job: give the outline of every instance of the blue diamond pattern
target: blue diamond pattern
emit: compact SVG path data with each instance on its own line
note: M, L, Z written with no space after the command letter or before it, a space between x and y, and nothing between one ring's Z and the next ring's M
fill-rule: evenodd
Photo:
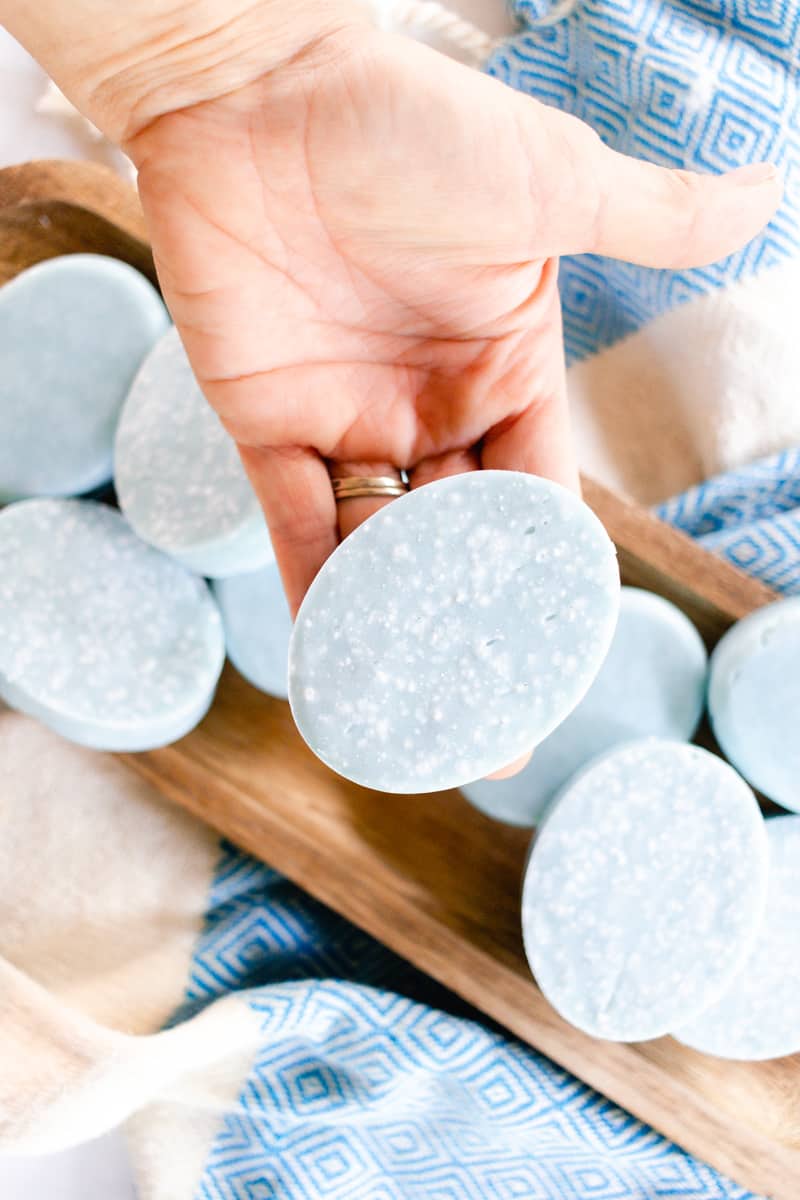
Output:
M800 90L797 83L800 58L800 4L769 0L578 0L572 14L554 26L536 27L535 22L549 10L549 0L515 0L515 11L527 27L497 48L486 66L489 73L518 89L584 119L612 148L666 166L717 172L765 158L775 161L787 177L783 204L768 228L738 253L708 268L666 273L595 257L569 257L562 262L560 278L568 359L580 359L617 340L694 295L708 293L800 254Z
M243 990L262 1031L258 1052L234 1104L222 1115L195 1200L631 1200L682 1195L697 1200L752 1200L751 1195L696 1161L541 1056L464 1016L464 1007L440 988L420 1004L420 993L433 987L403 962L269 869L225 844L212 890L205 929L197 945L186 1002L176 1020L183 1019L222 995Z

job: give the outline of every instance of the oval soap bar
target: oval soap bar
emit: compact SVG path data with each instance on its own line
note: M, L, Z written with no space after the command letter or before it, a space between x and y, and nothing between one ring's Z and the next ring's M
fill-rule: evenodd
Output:
M316 754L337 772L366 786L393 792L423 792L456 786L508 764L546 736L581 699L607 653L619 605L619 581L615 550L598 519L572 492L541 478L513 472L481 471L451 477L416 489L376 513L342 543L319 572L299 611L290 647L289 696L298 729Z
M145 361L124 404L117 434L115 457L115 483L122 511L141 538L172 556L196 573L217 578L255 570L273 560L272 548L263 514L242 466L236 446L205 399L197 383L175 328L165 335Z
M695 1017L721 996L752 950L765 910L768 864L766 833L758 805L746 783L721 759L697 747L645 738L616 748L581 771L555 799L533 844L523 884L522 925L525 949L533 974L546 997L562 1016L583 1031L606 1040L637 1041L659 1037Z
M168 315L156 291L138 271L116 260L95 255L72 255L45 261L27 269L0 290L0 503L37 495L66 496L89 492L111 479L114 437L120 410L137 370L148 351L168 326Z
M733 626L718 643L711 657L708 696L709 715L715 735L725 755L749 782L773 801L791 810L800 812L800 739L798 735L798 716L800 712L800 597L777 602L754 612Z
M589 691L574 711L535 750L529 763L521 772L505 780L480 780L464 786L462 792L477 808L497 819L524 826L536 824L553 796L581 766L619 743L650 735L679 741L691 739L703 714L708 660L702 639L691 621L675 605L650 592L627 587L622 589L619 618L609 653Z
M228 656L239 672L251 683L265 693L283 699L288 697L288 654L292 623L277 564L273 563L261 570L213 582L212 589L222 614Z
M40 499L16 503L0 511L0 695L9 705L36 717L67 738L95 748L118 751L143 750L173 741L190 730L208 710L224 660L222 622L206 583L141 541L115 509L89 501Z
M743 1060L763 1060L797 1053L800 1049L800 872L800 816L784 816L766 820L770 864L766 915L754 947L742 968L721 998L692 1022L675 1031L676 1038L695 1049L721 1057Z

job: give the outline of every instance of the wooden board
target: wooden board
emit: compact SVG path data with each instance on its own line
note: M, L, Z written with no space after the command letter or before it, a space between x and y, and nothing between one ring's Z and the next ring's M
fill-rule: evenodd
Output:
M763 1064L740 1064L711 1059L666 1038L632 1047L594 1040L567 1025L548 1005L530 977L522 950L518 912L519 887L528 838L525 832L496 824L473 809L456 792L410 797L374 793L339 779L313 757L295 731L287 705L263 696L227 667L212 712L197 730L174 746L125 760L171 799L282 872L536 1048L663 1133L754 1191L784 1200L800 1197L800 1056ZM650 588L675 601L694 619L711 645L734 620L775 598L772 593L628 502L587 479L584 493L616 542L625 581ZM131 239L148 258L129 192L106 178L98 194L98 168L47 165L0 173L0 270L20 269L37 258L35 230L10 247L21 222L13 220L15 207L47 212L53 177L60 181L56 204L70 207L70 222L60 227L59 253L87 248L111 254ZM120 189L120 226L114 227L114 188ZM81 238L85 211L88 234Z

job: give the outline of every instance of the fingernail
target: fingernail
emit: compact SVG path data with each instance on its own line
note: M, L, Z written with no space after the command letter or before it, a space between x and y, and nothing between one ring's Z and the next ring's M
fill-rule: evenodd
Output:
M765 162L741 167L731 172L729 176L730 180L738 186L746 187L751 186L759 186L775 180L778 176L778 170L773 164Z

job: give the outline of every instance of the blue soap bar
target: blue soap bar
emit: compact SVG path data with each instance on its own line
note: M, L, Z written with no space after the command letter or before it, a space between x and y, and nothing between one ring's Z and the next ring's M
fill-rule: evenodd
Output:
M619 607L619 577L614 547L597 518L572 492L543 479L511 471L478 471L441 480L410 492L375 514L341 544L320 571L300 608L290 646L289 696L298 729L316 754L335 771L366 786L394 792L422 792L457 786L512 762L552 730L584 695L608 651Z
M91 255L76 255L47 260L25 271L0 289L0 503L37 495L66 496L89 492L111 479L114 434L123 400L145 355L168 326L168 314L152 285L136 270L113 259Z
M741 1060L764 1060L800 1052L800 872L800 816L783 816L766 820L770 864L766 914L754 947L744 965L721 998L692 1022L675 1031L675 1036L690 1047L717 1056Z
M224 642L221 618L206 583L138 539L118 511L90 501L39 499L15 503L0 511L0 695L9 705L36 717L68 739L99 749L125 751L148 749L180 738L200 720L209 707L224 660Z
M659 1037L691 1020L720 998L751 953L765 912L769 854L764 824L752 790L723 760L695 746L647 738L615 748L579 772L556 797L534 841L523 884L522 925L525 949L533 973L546 998L563 1017L588 1034L612 1040L639 1041Z
M555 793L585 763L619 743L643 736L655 736L679 741L692 739L704 707L708 658L701 637L692 623L678 608L654 593L632 588L622 588L618 623L608 656L584 699L556 730L536 748L528 765L516 775L504 780L479 780L461 789L470 802L489 815L512 824L527 826L536 824Z
M709 715L715 735L726 757L754 786L775 802L790 810L800 812L800 739L798 735L798 716L800 712L800 597L777 602L754 612L731 628L719 642L711 657L708 696Z
M258 569L273 560L272 548L263 514L240 461L236 446L206 401L196 381L176 330L172 328L151 352L139 372L125 402L117 433L115 455L115 483L122 511L141 538L175 558L190 570L211 577L224 577Z
M277 564L273 563L259 571L214 581L212 589L222 614L228 656L236 668L253 685L268 694L283 699L288 697L288 654L292 623Z

